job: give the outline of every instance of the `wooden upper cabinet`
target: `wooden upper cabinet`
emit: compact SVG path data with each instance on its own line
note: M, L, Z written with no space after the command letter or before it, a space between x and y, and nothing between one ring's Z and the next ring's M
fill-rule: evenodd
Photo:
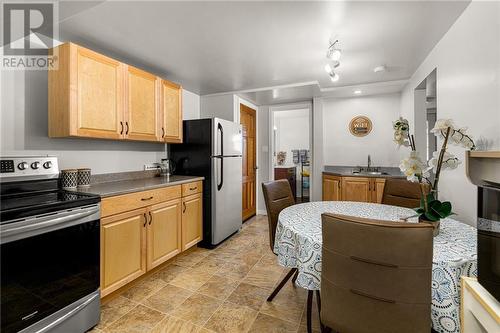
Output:
M70 43L59 46L58 70L50 70L48 74L49 80L48 90L49 94L49 137L74 136L111 139L118 139L122 137L120 124L123 116L123 64L115 60L79 46Z
M156 76L144 71L131 66L126 66L125 86L126 88L125 119L125 130L124 134L126 138L134 140L151 141L159 141L158 130L159 119L158 106L158 80Z
M371 202L371 195L370 178L362 177L342 177L342 182L341 186L342 190L342 200L346 201Z
M48 71L48 119L50 137L85 137L107 139L122 139L142 141L169 142L182 142L182 88L178 85L162 79L152 74L72 43L65 43L49 51L54 54L57 49L57 69Z
M182 143L182 88L176 84L165 80L161 80L160 87L160 115L161 117L160 136L165 142L174 143Z
M181 252L181 199L178 199L155 205L151 207L148 213L149 218L148 222L147 241L148 246L147 257L147 269L149 270L159 265Z
M337 201L341 200L341 177L337 176L329 175L323 175L323 195L322 200L325 201Z

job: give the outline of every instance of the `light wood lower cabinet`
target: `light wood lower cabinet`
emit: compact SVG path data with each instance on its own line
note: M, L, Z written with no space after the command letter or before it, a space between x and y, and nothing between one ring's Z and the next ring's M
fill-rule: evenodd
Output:
M202 195L203 194L199 193L183 198L182 203L183 207L182 214L182 249L185 250L191 247L201 241L203 233L202 232Z
M341 200L341 177L337 176L329 175L323 175L323 188L322 197L323 201L337 201Z
M323 174L323 201L337 201L341 200L346 201L369 202L378 203L382 202L383 193L385 185L385 179L383 178L360 177L354 176L338 176Z
M104 296L146 273L146 210L136 210L101 219L101 295Z
M181 252L181 199L171 201L152 206L148 214L149 218L147 232L147 243L148 247L147 256L147 269L149 270L161 264Z
M342 191L342 200L347 201L371 202L371 195L370 178L360 177L342 177L342 185L341 183Z
M184 185L194 193L184 197L181 196L182 190L180 185L106 198L102 202L102 212L114 214L101 218L101 297L108 295L185 250L195 245L202 240L202 182L193 182ZM135 210L134 203L143 205L146 201L154 203ZM129 208L117 204L117 202L129 202ZM163 202L156 202L157 198L165 198ZM130 208L134 210L122 212Z

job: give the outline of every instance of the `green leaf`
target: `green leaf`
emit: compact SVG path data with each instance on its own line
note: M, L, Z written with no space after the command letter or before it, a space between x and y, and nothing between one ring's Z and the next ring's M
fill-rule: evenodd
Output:
M451 215L452 213L452 206L450 202L443 202L442 205L441 214L442 212L445 216L446 217Z
M438 221L440 218L441 217L437 216L431 212L429 211L424 213L424 217L428 220L434 222Z

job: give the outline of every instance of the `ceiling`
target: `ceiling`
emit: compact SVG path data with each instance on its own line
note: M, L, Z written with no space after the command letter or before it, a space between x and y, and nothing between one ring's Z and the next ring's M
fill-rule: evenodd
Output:
M233 2L113 1L89 2L69 1L60 3L60 40L78 43L158 74L183 85L186 89L202 95L232 91L255 92L255 99L265 100L274 93L272 89L265 91L259 88L285 85L282 94L290 93L302 86L295 94L307 93L311 96L320 91L327 93L340 92L340 88L386 81L407 80L470 2L452 1L410 1L288 2L237 1ZM339 70L340 80L333 84L324 70L328 42L331 36L338 36L343 53ZM386 64L388 70L382 73L373 73L373 67Z

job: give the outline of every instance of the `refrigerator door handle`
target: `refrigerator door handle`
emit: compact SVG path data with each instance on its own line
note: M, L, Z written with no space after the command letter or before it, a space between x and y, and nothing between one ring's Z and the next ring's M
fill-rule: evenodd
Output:
M221 124L222 123L218 123L217 128L218 131L220 131L220 139L221 137L220 143L221 141L220 146L221 148L219 156L224 156L224 150L223 146L224 138L223 128Z
M220 160L220 184L218 181L217 186L217 190L220 191L223 186L223 180L224 174L223 170L224 162L224 158L220 157L217 158Z

